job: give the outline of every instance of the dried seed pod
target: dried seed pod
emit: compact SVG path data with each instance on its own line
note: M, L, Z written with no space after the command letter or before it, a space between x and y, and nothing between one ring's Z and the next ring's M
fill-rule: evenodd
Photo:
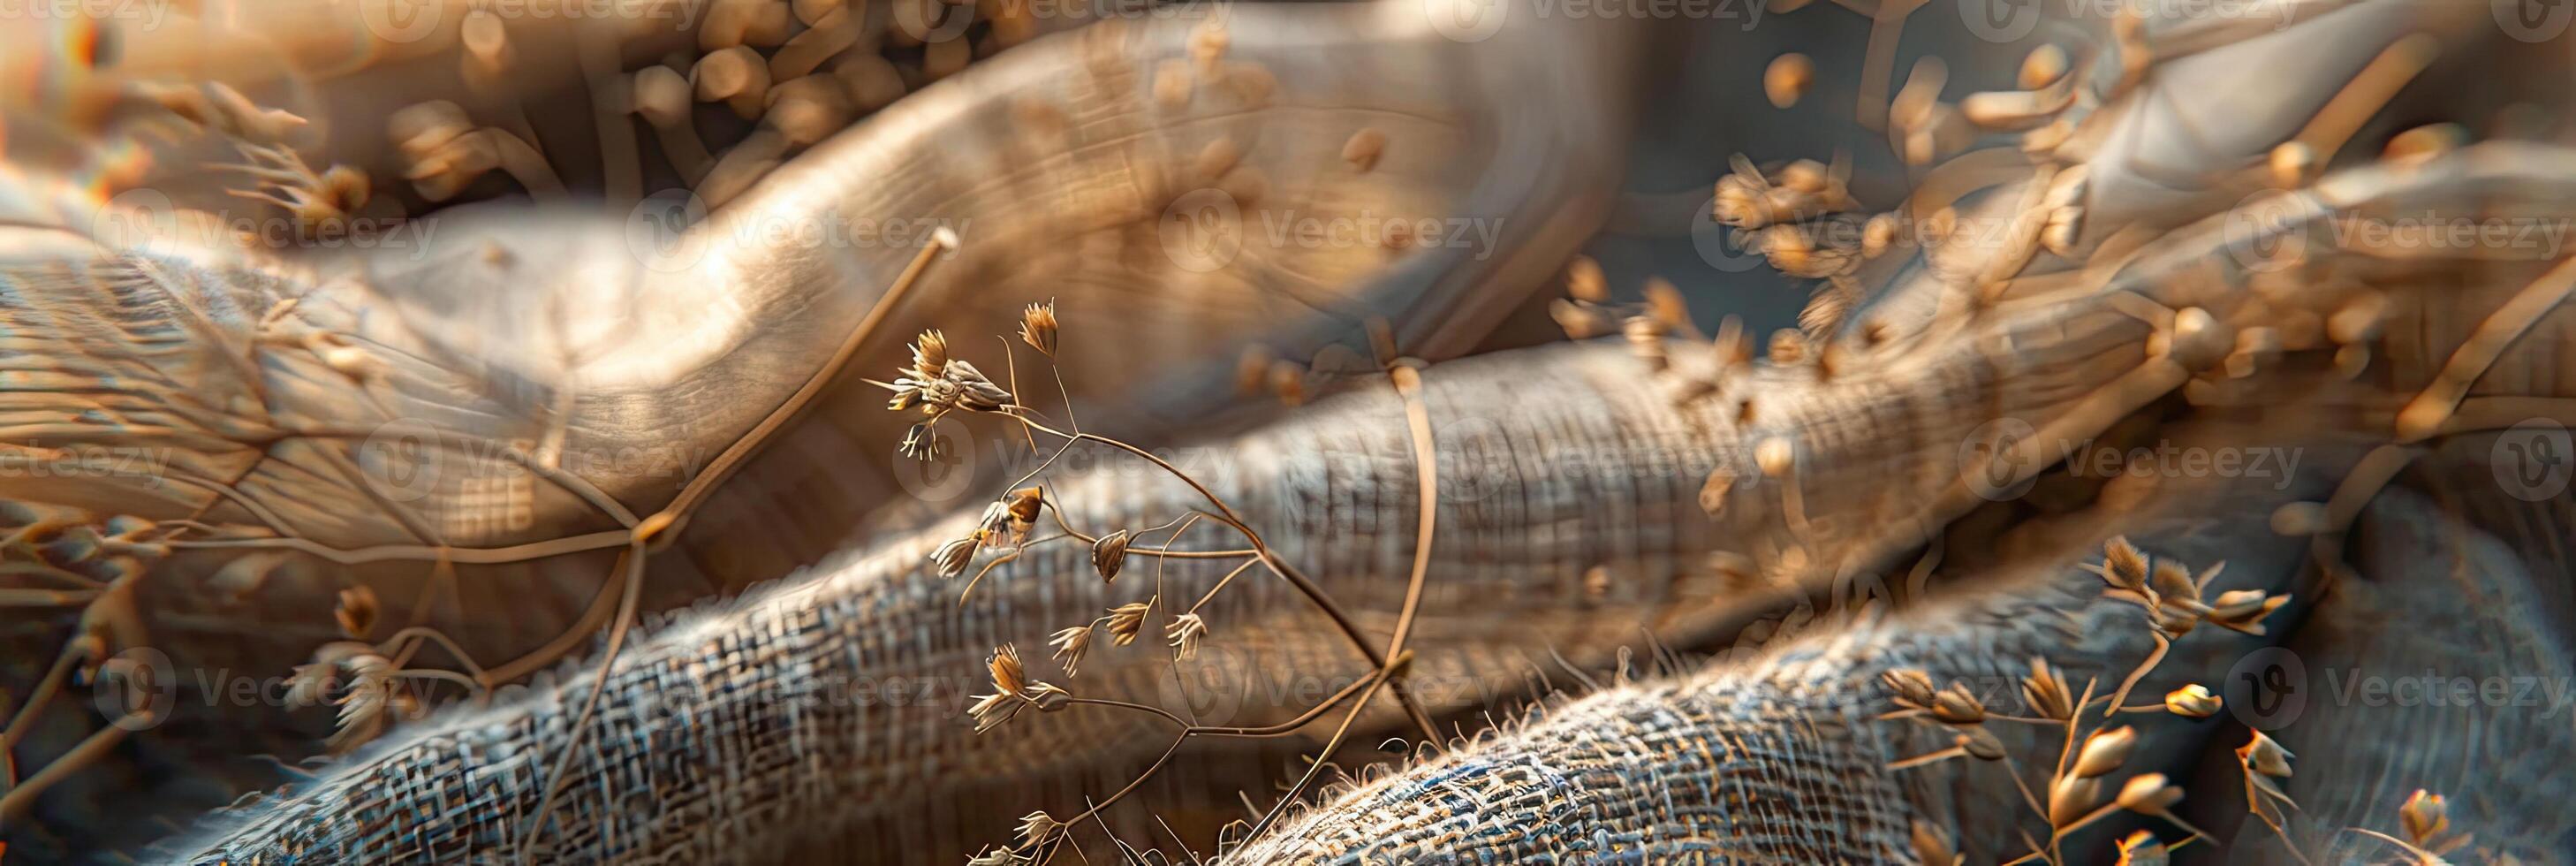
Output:
M2075 711L2072 697L2063 673L2051 668L2044 658L2034 657L2031 662L2032 672L2022 681L2023 697L2030 710L2042 718L2063 721L2072 718Z
M2162 812L2184 799L2184 790L2171 784L2163 774L2149 773L2134 777L2124 784L2116 798L2116 802L2125 809L2146 814L2154 814Z
M365 638L371 633L378 618L379 610L378 600L373 590L363 584L340 590L335 615L343 635L352 638Z
M1058 340L1059 324L1053 299L1041 304L1030 304L1023 311L1020 336L1023 341L1051 358L1055 356Z
M2250 742L2236 750L2241 762L2248 768L2259 774L2276 778L2289 778L2294 773L2288 761L2296 757L2260 731L2253 731Z
M1055 649L1053 654L1067 677L1075 676L1079 664L1091 645L1096 633L1092 625L1064 628L1054 633L1049 642Z
M1933 704L1935 697L1935 685L1927 672L1917 669L1891 669L1880 674L1880 680L1894 695L1898 703L1911 707L1927 709Z
M1111 609L1106 619L1106 628L1116 646L1126 646L1132 643L1140 633L1150 610L1152 601L1133 602Z
M1022 817L1018 832L1023 846L1034 846L1051 838L1067 825L1054 819L1041 809Z
M987 662L991 680L996 689L1004 693L1016 694L1027 687L1023 664L1014 646L1006 643L994 649Z
M2176 605L2197 605L2201 599L2201 593L2189 569L2178 562L2169 559L2158 561L2151 571L2150 587L2159 604Z
M953 578L962 574L971 562L980 544L975 536L949 540L934 551L930 558L942 578Z
M2116 866L2168 866L2170 859L2168 848L2157 840L2150 831L2139 830L2119 841L2117 850L2119 857Z
M2026 90L2036 90L2055 82L2070 70L2069 57L2064 50L2055 44L2044 44L2030 52L2019 69L2018 86Z
M2436 841L2448 831L2447 803L2442 795L2430 793L2422 789L2416 789L2400 808L2401 828L2410 840L2420 847L2433 848Z
M1998 737L1984 727L1973 727L1965 730L1954 738L1955 745L1970 756L1979 760L1992 761L2002 760L2006 755L2006 750Z
M1133 536L1127 529L1119 529L1099 537L1094 543L1092 550L1092 562L1096 570L1106 583L1112 582L1121 570Z
M2078 822L2102 802L2103 781L2099 778L2068 775L2057 779L2051 786L2047 804L2048 818L2053 828L2064 829Z
M2080 777L2100 777L2119 769L2133 752L2137 743L2137 735L2133 728L2125 726L2114 729L2095 732L2086 739L2068 772Z
M2148 578L2148 559L2124 537L2115 536L2105 544L2105 579L2115 587L2135 591L2144 591Z
M1785 53L1774 59L1767 67L1763 79L1764 91L1770 102L1777 108L1786 109L1795 104L1813 83L1814 69L1812 61L1803 54Z
M2291 596L2268 597L2264 590L2251 589L2232 591L2220 594L2205 617L2211 624L2242 633L2259 636L2267 633L2263 620L2290 601Z
M1965 726L1982 723L1986 716L1986 708L1963 683L1955 683L1951 686L1935 694L1928 710L1933 718L1946 724Z
M2195 682L2165 694L2164 707L2172 714L2192 718L2207 718L2214 715L2223 707L2223 699Z
M1185 661L1194 657L1207 631L1207 627L1202 617L1195 613L1186 613L1177 617L1167 626L1166 635L1168 645L1176 650L1177 659Z

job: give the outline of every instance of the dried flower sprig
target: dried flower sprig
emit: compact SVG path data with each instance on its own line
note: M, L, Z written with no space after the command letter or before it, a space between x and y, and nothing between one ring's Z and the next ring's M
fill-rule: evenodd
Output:
M985 574L1045 542L1064 538L1090 545L1091 564L1104 582L1114 582L1132 556L1245 559L1187 610L1171 611L1161 630L1176 663L1195 657L1211 631L1198 609L1239 575L1257 565L1286 581L1316 605L1375 667L1364 687L1350 688L1308 711L1298 725L1349 702L1344 732L1385 684L1401 675L1404 637L1413 615L1410 599L1389 646L1379 647L1314 582L1274 552L1231 505L1193 477L1147 450L1081 429L1060 430L1017 398L1018 369L1012 358L1009 388L996 383L954 352L944 333L927 329L911 345L912 363L899 369L896 382L871 382L895 392L888 409L921 414L899 451L920 460L940 456L935 424L955 413L994 415L1018 425L1036 452L1041 435L1061 442L1012 486L1012 493L988 506L971 531L938 547L930 558L935 572L951 578L965 573L983 548L1003 549L966 583L962 604ZM1042 485L1032 483L1075 445L1087 442L1116 449L1148 463L1198 492L1208 505L1176 520L1175 542L1197 519L1207 518L1244 537L1247 549L1205 551L1139 547L1134 540L1139 531L1121 527L1095 537L1075 528L1060 508L1049 509ZM1016 651L1004 646L992 658L995 692L977 697L969 712L980 734L1007 723L1032 707L1044 713L1082 704L1153 714L1181 726L1183 739L1194 735L1281 736L1295 730L1199 728L1160 708L1108 700L1078 698L1060 687L1027 679ZM1113 646L1128 646L1146 631L1160 602L1161 568L1157 566L1155 596L1119 605L1090 623L1056 630L1048 640L1066 676L1073 676L1103 633ZM1018 863L1058 842L1073 823L1113 805L1142 778L1064 823L1033 812L1038 827L1024 826L1020 845L979 856L979 862ZM1019 340L1046 357L1062 390L1060 322L1052 302L1030 305L1022 311ZM1418 414L1418 372L1398 365L1389 374L1408 403L1408 415ZM1399 689L1392 694L1428 740L1440 736L1412 695ZM1062 534L1032 539L1035 521L1051 509ZM1392 339L1378 340L1381 365L1393 361ZM1421 455L1426 487L1434 461L1427 452ZM1426 513L1422 532L1427 540L1432 530ZM1417 450L1427 447L1426 436L1416 435ZM1069 395L1065 416L1073 418ZM1000 340L1007 355L1012 343ZM1392 335L1381 326L1372 333ZM1435 489L1423 501L1436 501Z

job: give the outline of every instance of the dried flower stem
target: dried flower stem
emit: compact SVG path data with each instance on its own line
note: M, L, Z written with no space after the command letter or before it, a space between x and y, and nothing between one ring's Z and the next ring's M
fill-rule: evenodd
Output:
M1275 553L1249 524L1223 500L1197 480L1151 452L1116 439L1088 433L1070 433L1053 428L1022 413L1010 412L1011 417L1028 428L1073 442L1088 441L1104 444L1145 460L1191 487L1217 511L1211 516L1242 534L1251 545L1258 562L1292 585L1331 620L1372 665L1382 670L1388 666L1388 656L1368 641L1353 619L1308 577ZM1427 739L1436 741L1440 734L1410 694L1399 688L1395 696Z

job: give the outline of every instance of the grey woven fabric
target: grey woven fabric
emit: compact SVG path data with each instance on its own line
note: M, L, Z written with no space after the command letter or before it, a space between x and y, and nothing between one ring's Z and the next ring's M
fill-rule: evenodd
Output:
M988 575L970 604L923 566L929 552L973 523L971 512L914 535L889 539L744 600L656 624L619 659L541 848L549 860L694 863L769 859L804 839L859 838L843 851L898 850L929 861L1007 837L1011 819L1032 808L1078 811L1079 795L1161 749L1168 731L1127 714L1067 711L974 736L962 708L986 686L982 660L995 644L1016 642L1035 676L1087 695L1183 704L1204 720L1261 723L1286 712L1237 688L1329 688L1367 670L1356 653L1278 579L1249 574L1204 610L1218 644L1189 669L1195 685L1174 695L1160 646L1097 647L1071 680L1045 659L1045 635L1154 593L1153 562L1134 559L1116 584L1103 586L1081 544L1045 545ZM1418 628L1422 677L1469 688L1450 700L1468 702L1520 684L1520 651L1600 658L1681 597L1716 601L1700 568L1695 481L1722 458L1709 439L1658 394L1628 386L1634 364L1615 346L1558 347L1437 367L1425 379L1455 499L1444 499L1438 564ZM221 817L188 853L198 860L445 862L505 857L520 841L592 678L586 665L486 709L461 709L403 729L309 785ZM1375 631L1391 625L1411 560L1414 475L1399 402L1373 382L1254 438L1177 456ZM1163 523L1201 504L1183 485L1114 461L1052 492L1089 531ZM1193 599L1233 563L1169 561L1159 576L1171 598ZM1594 565L1620 575L1613 592L1570 605ZM1217 744L1193 759L1242 769L1228 783L1238 789L1260 774ZM1201 525L1180 546L1202 550L1241 542ZM1506 395L1552 394L1536 405ZM1527 625L1494 630L1497 616Z
M1918 820L1958 841L1970 863L1999 862L2023 854L2015 828L2039 826L1999 764L1961 760L1891 771L1886 763L1950 747L1948 731L1878 716L1895 708L1878 676L1897 667L1926 670L1938 682L1965 681L1996 713L2019 711L2018 682L2032 657L2045 657L2077 687L2098 676L2107 690L2147 653L2147 631L2139 607L2102 598L2100 580L2074 566L2099 556L2097 543L2075 542L2112 533L2090 518L2055 534L2065 540L2001 573L1977 576L1982 592L1889 615L1880 607L1854 623L1781 634L1767 644L1667 679L1605 689L1401 773L1342 791L1229 859L1237 863L1764 863L1813 864L1917 862L1908 838ZM2286 588L2298 571L2302 544L2269 538L2267 529L2242 519L2268 504L2242 500L2223 514L2141 514L2128 523L2151 552L2201 562L2229 559L2224 588ZM2193 635L2137 690L2145 702L2185 682L2202 681L2266 640L2225 633ZM2122 717L2146 737L2128 772L2173 771L2195 759L2221 720L2195 721L2160 715ZM2056 761L2055 732L2017 724L1989 723L2030 780ZM2105 852L2116 835L2094 829L2078 841ZM2233 796L2221 786L2205 796Z

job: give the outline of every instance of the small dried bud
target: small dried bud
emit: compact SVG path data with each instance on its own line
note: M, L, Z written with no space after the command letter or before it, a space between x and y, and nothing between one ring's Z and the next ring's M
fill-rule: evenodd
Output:
M1041 810L1032 812L1022 818L1018 833L1023 846L1034 846L1050 838L1065 825Z
M1899 704L1910 708L1929 709L1934 701L1935 685L1927 673L1918 669L1894 669L1881 673L1880 680L1894 695Z
M338 594L338 605L334 612L343 635L353 638L365 638L371 633L378 617L379 608L377 597L371 589L363 585L342 589Z
M2157 562L2151 572L2150 586L2160 604L2188 606L2199 605L2201 593L2189 569L2181 563L2168 559Z
M1112 582L1122 568L1132 536L1128 530L1120 529L1099 537L1092 547L1092 562L1105 583Z
M2150 773L2134 777L2124 784L2116 798L2116 802L2123 808L2140 813L2153 814L2163 812L2184 798L2184 792L2181 788L2170 785L2164 774Z
M1040 304L1030 304L1024 309L1019 337L1027 344L1051 358L1055 356L1058 340L1059 323L1053 300Z
M1068 691L1047 682L1034 682L1022 694L1022 698L1042 712L1058 712L1071 704L1072 694Z
M2133 728L2125 726L2111 730L2095 732L2087 738L2070 770L2071 774L2082 777L2100 777L2117 770L2127 759L2134 750L2137 738Z
M1194 657L1207 630L1205 622L1198 614L1189 613L1178 616L1168 625L1166 635L1168 644L1175 649L1180 660L1187 660Z
M2214 625L2247 634L2261 636L2267 632L2262 620L2290 601L2291 596L2269 597L2262 589L2232 591L2221 593L2205 618Z
M934 551L930 558L942 578L953 578L962 574L971 563L979 546L979 541L974 535L945 542Z
M1955 744L1969 755L1980 760L1991 761L2001 760L2006 754L2002 742L1990 731L1983 727L1968 728L1954 739Z
M2237 750L2237 754L2246 767L2260 774L2277 778L2290 778L2293 772L2289 761L2296 757L2260 731L2254 731L2248 743Z
M928 379L938 378L945 373L949 359L947 342L940 331L933 329L922 332L912 346L913 362L911 369L919 378Z
M2444 796L2417 789L2401 807L2401 826L2408 838L2420 847L2433 848L2435 840L2448 831L2447 805Z
M967 861L967 866L1022 866L1028 860L1016 854L1013 850L1005 848L994 848L976 854Z
M1569 297L1596 304L1606 302L1609 296L1606 277L1597 261L1588 256L1578 256L1568 265L1567 280L1567 289Z
M1685 330L1692 325L1687 303L1680 291L1669 280L1659 276L1648 277L1643 289L1648 305L1649 313L1667 333Z
M1050 643L1055 649L1053 654L1067 677L1074 677L1079 664L1091 645L1095 632L1091 625L1060 629L1051 637Z
M1957 725L1972 725L1981 723L1986 718L1986 709L1964 683L1955 683L1950 687L1936 694L1929 709L1933 718L1946 724Z
M2147 558L2123 537L2114 537L2105 544L2105 580L2115 587L2135 591L2143 591L2147 583L2149 571Z
M929 422L913 424L908 430L898 449L899 455L912 459L928 462L941 455L941 447ZM898 403L903 399L899 394Z
M1812 83L1814 76L1814 65L1804 54L1788 53L1775 58L1766 70L1763 81L1766 97L1777 108L1785 109L1795 104Z
M1028 685L1021 660L1014 646L1010 644L1003 644L995 649L988 659L988 669L993 683L997 690L1007 693L1018 693Z
M969 707L969 715L974 720L976 733L981 734L1010 721L1026 704L1015 695L1007 693L997 693L978 696L975 703Z
M1139 634L1150 610L1151 600L1144 602L1133 602L1111 609L1107 618L1107 630L1116 646L1126 646L1132 643Z
M2170 859L2167 847L2157 841L2150 831L2141 830L2130 834L2118 843L2118 866L2168 866Z
M2101 803L2103 782L2099 777L2083 777L2070 774L2060 778L2051 786L2048 802L2049 820L2053 828L2063 829L2080 820Z
M2043 658L2032 659L2032 673L2023 679L2023 696L2031 711L2043 718L2062 721L2072 718L2074 710L2072 697L2063 674L2051 668Z
M2223 698L2213 694L2200 684L2188 684L2167 694L2164 700L2164 706L2170 713L2191 718L2207 718L2218 712L2223 707Z

